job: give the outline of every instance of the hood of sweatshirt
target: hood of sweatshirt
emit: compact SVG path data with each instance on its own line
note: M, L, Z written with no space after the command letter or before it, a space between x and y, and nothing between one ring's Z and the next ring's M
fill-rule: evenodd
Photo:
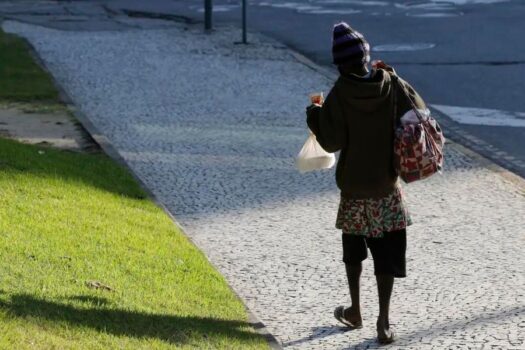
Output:
M391 94L392 82L390 74L381 69L372 72L371 78L364 78L356 75L344 76L339 77L335 84L337 90L338 98L342 100L345 104L349 104L354 109L366 112L372 112L383 107L385 103L389 103Z

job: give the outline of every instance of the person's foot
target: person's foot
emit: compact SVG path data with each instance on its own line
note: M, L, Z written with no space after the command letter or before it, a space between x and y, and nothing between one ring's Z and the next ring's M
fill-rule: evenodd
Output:
M343 317L349 322L353 324L362 324L362 319L360 311L360 309L353 306L350 307L343 310Z
M381 344L389 344L395 341L395 333L390 329L388 320L384 321L378 320L377 325L378 338L378 342Z
M334 311L334 315L336 319L348 327L352 329L357 329L362 328L362 320L360 310L352 307L346 309L342 306L338 306Z

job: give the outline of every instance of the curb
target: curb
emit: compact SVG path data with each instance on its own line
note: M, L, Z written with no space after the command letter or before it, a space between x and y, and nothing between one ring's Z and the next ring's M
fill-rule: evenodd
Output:
M508 182L511 183L518 188L518 192L525 197L525 179L518 175L502 167L486 157L467 147L455 141L452 141L448 139L447 142L449 146L454 148L477 162L482 166L496 173L502 177Z
M438 117L440 125L446 132L446 136L448 140L452 140L461 145L467 150L476 154L485 160L481 162L495 170L499 173L507 172L521 179L525 186L525 167L518 163L522 163L516 158L483 140L473 135L461 128L447 115L430 105L433 115ZM490 167L487 163L492 163Z
M326 67L321 66L297 51L287 46L287 48L291 53L294 58L301 63L311 69L323 75L330 80L336 80L339 76L337 72Z
M129 165L112 144L110 140L100 132L96 126L90 121L86 114L77 108L74 104L70 96L51 73L45 63L43 59L39 56L37 51L31 43L23 38L26 42L29 48L30 55L34 58L37 64L50 76L54 86L58 89L59 97L68 109L81 125L81 126L92 139L102 150L107 155L128 171L146 194L148 198L163 210L195 248L203 254L210 265L221 274L229 288L242 303L248 316L248 324L260 335L264 338L271 350L279 350L283 349L282 344L275 336L270 333L266 326L246 304L236 291L230 285L217 266L212 263L209 258L199 247L186 232L182 224L180 224L174 216L168 209L147 186L144 181L135 174ZM1 26L3 21L0 21Z

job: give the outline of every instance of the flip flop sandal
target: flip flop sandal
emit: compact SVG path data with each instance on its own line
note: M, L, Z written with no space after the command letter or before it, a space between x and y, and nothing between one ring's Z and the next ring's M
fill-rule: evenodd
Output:
M351 322L345 318L344 317L344 310L345 310L344 306L338 306L334 311L334 317L340 322L346 326L351 329L359 329L363 327L362 325L362 321L352 322Z
M384 337L378 337L377 339L379 344L384 345L393 343L396 339L396 336L394 332L392 330L390 336Z

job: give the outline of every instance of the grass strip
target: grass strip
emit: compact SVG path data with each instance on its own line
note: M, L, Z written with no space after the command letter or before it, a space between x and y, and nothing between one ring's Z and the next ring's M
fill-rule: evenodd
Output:
M148 199L127 172L103 154L89 155L36 147L0 138L0 348L27 349L31 348L90 349L126 348L141 349L187 348L210 349L250 349L267 348L266 343L247 323L244 307L229 288L221 275L210 266L203 254L194 247L163 212Z

